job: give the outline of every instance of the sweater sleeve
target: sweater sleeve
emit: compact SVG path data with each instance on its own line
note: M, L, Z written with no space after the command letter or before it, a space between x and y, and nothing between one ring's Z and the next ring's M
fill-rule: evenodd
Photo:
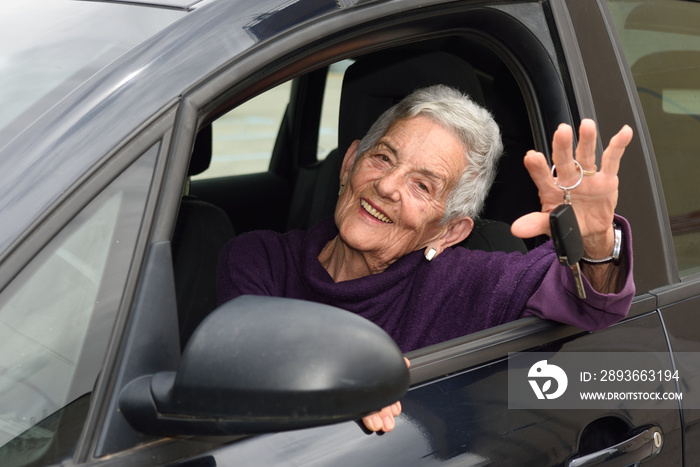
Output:
M216 289L218 305L242 295L252 295L273 296L278 295L276 276L280 267L280 262L284 260L282 253L273 251L278 244L275 236L263 231L243 234L235 238L225 245L220 255L217 270L217 280Z
M601 330L621 320L626 316L635 293L635 288L632 270L632 242L631 231L628 221L617 215L614 222L622 228L623 234L623 248L622 259L625 263L627 274L623 287L619 293L603 294L593 289L586 277L582 276L587 299L581 300L578 296L576 287L571 270L567 267L562 265L555 258L538 289L529 299L523 312L522 316L535 316L568 324L590 331L596 331Z

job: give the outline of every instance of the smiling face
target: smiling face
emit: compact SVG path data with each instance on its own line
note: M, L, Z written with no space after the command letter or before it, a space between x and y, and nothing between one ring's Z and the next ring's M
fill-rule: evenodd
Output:
M366 261L371 272L380 272L399 258L413 251L425 248L435 248L438 253L467 237L473 224L470 218L456 219L445 224L441 224L447 198L457 183L466 166L465 148L451 133L427 117L418 116L394 123L376 145L356 159L357 142L353 143L344 160L340 183L344 186L336 208L335 220L340 232L340 239L344 245Z

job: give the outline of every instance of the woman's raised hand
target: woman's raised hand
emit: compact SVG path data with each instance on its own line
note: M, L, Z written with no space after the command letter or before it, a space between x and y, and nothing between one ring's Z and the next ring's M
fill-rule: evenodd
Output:
M571 203L574 208L584 242L585 256L592 258L600 258L610 255L614 242L612 223L618 196L618 172L621 159L625 149L632 139L633 131L629 126L624 126L610 141L601 158L601 166L598 171L595 161L595 152L597 137L596 125L591 119L583 119L579 129L579 139L574 158L573 143L573 129L564 123L554 133L552 147L552 160L556 167L556 181L543 153L529 150L524 160L527 169L538 188L543 211L528 214L518 219L513 223L512 232L517 237L528 238L543 234L551 235L549 224L549 213L564 201L564 191L560 187L575 186L580 179L578 186L570 191Z

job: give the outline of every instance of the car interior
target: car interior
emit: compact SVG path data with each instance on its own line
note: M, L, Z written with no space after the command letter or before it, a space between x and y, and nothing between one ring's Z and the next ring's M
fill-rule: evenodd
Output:
M258 229L270 229L282 232L292 229L308 229L320 220L333 215L338 193L340 168L343 156L353 140L361 138L380 114L415 89L440 83L458 88L491 111L501 128L504 150L494 184L487 198L483 214L477 221L474 231L461 247L481 249L524 252L542 242L541 238L523 241L510 235L510 223L522 215L540 208L536 188L523 166L522 158L528 149L535 147L531 117L522 88L512 70L513 65L479 40L465 36L452 36L402 46L357 57L344 73L340 102L337 146L322 160L317 160L316 149L321 102L328 66L294 79L290 100L277 136L268 172L192 181L183 199L173 238L173 250L182 346L199 323L215 306L215 272L218 253L228 239L243 232ZM212 160L212 140L211 123L201 128L194 146L189 171L190 176L204 172Z

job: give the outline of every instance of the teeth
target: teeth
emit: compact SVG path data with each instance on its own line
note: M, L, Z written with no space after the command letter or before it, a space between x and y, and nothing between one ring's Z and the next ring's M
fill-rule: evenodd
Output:
M367 202L365 200L361 200L361 204L364 209L374 217L385 223L392 223L392 222L389 218L378 211L374 208Z

